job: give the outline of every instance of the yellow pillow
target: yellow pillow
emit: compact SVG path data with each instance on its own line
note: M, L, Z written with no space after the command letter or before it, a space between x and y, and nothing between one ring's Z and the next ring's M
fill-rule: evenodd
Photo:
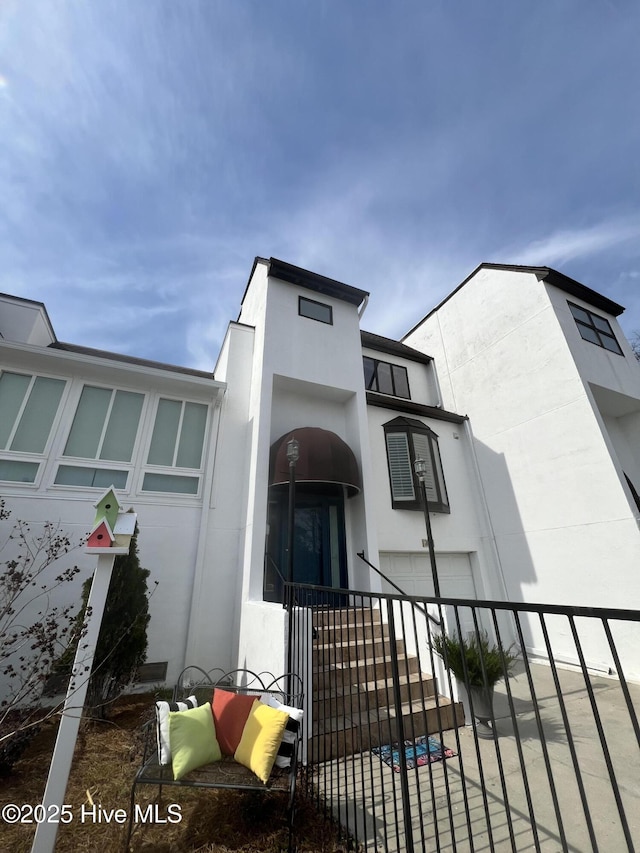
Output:
M191 771L206 764L221 760L222 755L216 736L211 705L207 704L188 710L169 713L169 727L174 779L178 780Z
M238 746L234 755L236 761L254 772L261 781L267 784L289 717L287 712L274 709L256 699L249 714Z

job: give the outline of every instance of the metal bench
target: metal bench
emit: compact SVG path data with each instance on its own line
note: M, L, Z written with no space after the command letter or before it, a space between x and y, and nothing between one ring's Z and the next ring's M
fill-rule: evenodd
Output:
M158 786L160 799L164 785L182 788L220 789L261 792L281 792L287 796L288 849L292 851L292 839L296 786L302 727L291 719L287 729L294 734L290 767L285 769L274 766L266 784L262 783L252 771L236 762L232 756L223 756L222 760L193 770L179 780L174 779L171 764L161 765L157 749L156 720L152 719L143 726L143 758L132 784L127 836L125 847L128 851L134 824L136 789L142 785ZM195 695L199 705L211 701L215 686L231 692L257 696L267 692L283 704L303 708L302 681L297 675L285 675L275 678L269 673L257 674L244 668L226 672L217 668L208 672L196 665L183 669L173 691L173 702L178 702L188 696Z

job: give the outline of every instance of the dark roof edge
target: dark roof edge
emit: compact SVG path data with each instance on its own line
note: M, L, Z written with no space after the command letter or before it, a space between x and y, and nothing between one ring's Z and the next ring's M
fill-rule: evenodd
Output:
M335 280L293 265L272 257L269 260L269 275L291 284L297 285L313 291L345 301L358 307L370 296L368 292L351 286Z
M366 400L367 404L409 414L413 414L444 421L461 424L468 419L466 415L461 415L436 407L405 400L393 397L388 397L375 392L368 391L366 394Z
M216 380L213 373L165 363L107 351L56 341L47 348L91 356L102 359L121 362L163 370L211 380Z
M428 364L432 362L432 357L421 352L398 341L381 336L376 334L361 330L361 341L363 348L371 349L392 355L401 357L424 364Z
M547 276L543 279L546 283L550 284L579 299L603 311L616 317L623 313L625 308L607 297L553 269L549 269Z
M617 317L626 309L607 297L555 270L545 266L533 266L482 262L456 287L437 305L403 335L402 341L413 332L428 318L435 313L477 274L482 268L533 273L541 280L558 288L571 295L584 301L605 312Z

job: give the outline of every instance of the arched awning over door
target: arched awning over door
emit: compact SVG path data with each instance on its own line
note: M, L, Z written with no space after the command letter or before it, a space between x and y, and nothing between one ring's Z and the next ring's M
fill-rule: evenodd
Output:
M290 431L273 443L270 453L270 486L289 483L289 463L287 459L287 444L293 437L299 442L299 458L295 467L295 482L324 483L340 484L345 485L350 498L361 491L361 480L357 461L353 452L346 442L333 432L315 427L304 427Z

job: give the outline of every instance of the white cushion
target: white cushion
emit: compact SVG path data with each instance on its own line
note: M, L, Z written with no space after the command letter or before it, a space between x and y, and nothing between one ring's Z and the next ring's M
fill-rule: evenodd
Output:
M277 767L285 769L290 767L291 761L292 744L294 744L296 739L296 733L303 719L304 714L303 710L290 706L285 705L278 700L272 695L268 693L263 693L260 698L261 702L277 710L286 711L289 715L290 721L284 733L280 749L276 757L275 764Z
M159 760L162 765L171 764L172 760L170 745L169 722L169 713L172 712L189 710L198 706L197 697L191 696L186 699L177 703L164 701L158 701L155 703L156 707L157 729L157 747Z

